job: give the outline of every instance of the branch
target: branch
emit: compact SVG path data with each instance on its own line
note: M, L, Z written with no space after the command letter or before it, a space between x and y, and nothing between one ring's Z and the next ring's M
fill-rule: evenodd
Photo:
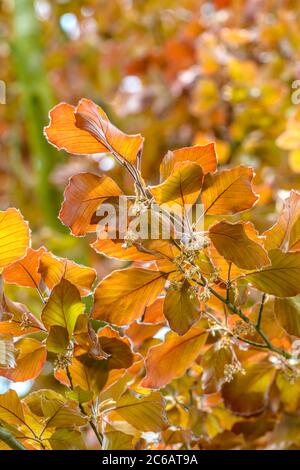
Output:
M266 293L263 293L260 306L258 316L257 323L257 327L260 328L262 317L262 316L264 305L266 298Z
M27 450L26 447L24 447L22 443L21 443L8 431L2 427L0 427L0 440L4 442L6 444L13 450Z

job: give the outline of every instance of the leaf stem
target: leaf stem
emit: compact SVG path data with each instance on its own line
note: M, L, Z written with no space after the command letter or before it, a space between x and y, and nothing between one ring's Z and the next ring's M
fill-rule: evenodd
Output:
M260 306L258 315L257 324L256 326L259 328L260 328L261 320L262 320L262 316L264 305L266 298L266 293L263 293Z
M78 403L80 411L86 416L89 418L89 424L93 431L101 447L102 447L103 440L103 436L99 433L97 428L95 424L91 419L89 415L86 413L82 404L83 403ZM70 384L70 389L73 390L74 390L73 382L71 374L69 368L69 366L67 366L66 369L67 376Z

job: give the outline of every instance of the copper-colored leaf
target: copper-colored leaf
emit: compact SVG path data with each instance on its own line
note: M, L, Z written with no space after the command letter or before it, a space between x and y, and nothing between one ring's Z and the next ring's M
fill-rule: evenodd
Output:
M255 269L259 269L270 264L270 261L266 250L262 247L261 242L256 235L254 239L250 237L248 227L251 230L255 229L250 222L242 222L232 223L225 221L221 221L210 227L209 234L212 241L218 252L228 261L232 262L237 266L248 270Z
M128 269L114 272L102 280L95 291L95 302L92 313L93 317L99 319L118 325L127 325L141 316L146 306L150 305L156 298L163 289L166 279L165 273L150 270L135 268Z
M116 429L110 425L106 425L105 432L103 436L103 442L102 449L111 451L114 450L129 450L133 449L133 436L125 433Z
M133 164L135 163L137 156L143 144L143 139L141 135L129 135L125 134L110 123L109 119L102 109L91 101L86 99L82 99L76 108L65 103L58 104L50 113L50 122L49 126L45 128L45 134L49 142L59 148L74 154L93 154L107 152L118 153L125 160Z
M84 390L92 392L96 397L101 392L108 378L108 362L105 360L96 360L86 354L77 357L73 357L69 369L72 380L73 386L77 386ZM55 372L55 377L64 384L70 386L70 382L65 370L62 369Z
M216 215L225 215L237 213L249 209L254 205L258 198L254 193L251 184L253 176L253 170L248 167L239 166L228 170L224 170L215 175L206 175L204 181L202 195L202 201L204 205L205 214Z
M36 288L39 284L41 279L41 274L37 271L39 270L40 258L46 250L42 246L40 249L36 250L29 248L25 256L21 259L11 264L3 270L3 277L5 282L20 285L20 286Z
M213 393L219 392L223 383L225 382L225 376L224 371L226 364L230 364L232 360L232 354L229 348L218 348L215 344L208 349L203 356L201 364L203 368L202 383L203 391L208 394Z
M109 257L125 261L149 261L153 260L157 258L157 256L139 251L135 246L131 246L126 248L123 247L124 241L113 240L108 238L104 239L98 238L91 246L96 252Z
M295 297L285 298L275 298L274 307L274 311L277 319L282 327L291 335L295 336L300 337L300 295Z
M164 315L168 321L171 329L180 335L184 335L199 318L200 314L200 305L199 300L195 297L191 296L190 286L188 282L183 282L179 289L174 290L173 288L168 289L164 304Z
M164 342L151 348L146 358L146 375L142 382L142 386L146 388L159 388L170 382L175 378L182 376L198 356L207 338L207 333L201 327L193 326L184 336L179 336L173 332L168 333Z
M194 162L200 165L204 174L211 173L215 173L217 166L217 159L215 147L215 143L210 143L206 145L196 145L192 147L187 147L183 148L173 151L169 151L164 157L160 166L160 177L161 181L165 180L171 173L173 169L176 164L185 161Z
M133 361L133 354L131 350L129 341L119 335L119 333L108 326L104 327L106 328L101 329L98 333L99 342L103 351L107 354L108 360L108 365L109 369L119 369L123 368L127 369L132 365Z
M268 402L268 395L275 371L273 365L268 361L261 361L263 362L253 363L245 366L245 374L239 373L236 374L231 382L224 384L222 388L222 394L226 407L230 409L234 414L245 416L249 416L256 415L263 412Z
M52 289L64 278L77 287L81 295L88 295L91 291L96 277L96 273L94 269L84 266L78 264L65 258L59 258L46 251L41 258L39 270L42 276L44 282L49 289Z
M29 230L27 222L26 223L18 210L13 208L10 208L5 211L0 211L0 269L16 261L24 256L29 245Z
M285 251L294 251L300 249L300 193L291 190L290 196L284 202L284 206L277 222L268 230L263 234L266 237L265 244L266 249L271 250L271 249L280 248Z
M84 235L88 232L92 232L96 231L96 225L91 222L93 214L97 211L98 207L109 197L118 196L123 193L113 179L105 175L100 176L90 173L81 173L71 177L64 193L64 199L59 216L61 221L70 228L73 235L78 236Z
M40 374L46 359L46 354L47 356L45 345L39 341L31 338L24 338L15 343L16 355L16 366L11 369L0 369L0 375L5 377L15 382L21 382L36 378Z
M32 314L28 310L26 306L20 303L12 301L5 296L3 296L2 303L3 312L0 313L0 334L7 335L18 336L22 336L26 334L29 334L44 330L42 323Z

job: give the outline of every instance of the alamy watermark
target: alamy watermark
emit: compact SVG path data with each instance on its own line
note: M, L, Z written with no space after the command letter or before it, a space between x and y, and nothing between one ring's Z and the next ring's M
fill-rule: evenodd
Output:
M201 249L205 244L204 221L204 208L202 204L174 204L162 207L154 203L148 206L141 203L130 204L130 200L125 196L120 196L116 204L106 203L101 204L96 211L96 215L99 219L96 231L99 239L124 240L124 247L129 246L137 241L148 240L178 240L191 249Z

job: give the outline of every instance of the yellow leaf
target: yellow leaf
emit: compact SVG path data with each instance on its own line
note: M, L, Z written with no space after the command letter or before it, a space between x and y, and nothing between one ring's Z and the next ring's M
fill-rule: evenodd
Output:
M0 269L10 264L24 256L29 245L30 237L28 224L24 220L18 209L10 208L5 211L0 211Z
M75 286L65 279L62 279L60 283L56 286L54 288L47 303L44 308L42 314L42 321L48 329L53 326L58 326L66 328L70 337L72 336L78 317L83 314L85 308L81 300L80 294L78 290Z
M18 426L25 423L25 419L22 404L17 394L14 390L10 390L4 394L0 394L0 419L9 424Z
M300 293L300 252L290 253L285 253L277 249L269 251L269 255L271 262L271 266L265 267L262 270L249 273L244 276L245 279L258 289L269 294L279 297L294 297Z
M169 177L164 182L157 186L150 187L150 191L159 205L166 209L173 209L175 213L182 213L185 205L192 205L196 202L201 190L203 178L203 173L201 167L195 163L187 162L183 162L181 163L177 163Z
M127 390L118 401L114 411L132 426L138 430L144 432L158 432L167 427L167 422L165 414L165 403L162 395L158 392L153 392L145 396L137 396L134 392Z

